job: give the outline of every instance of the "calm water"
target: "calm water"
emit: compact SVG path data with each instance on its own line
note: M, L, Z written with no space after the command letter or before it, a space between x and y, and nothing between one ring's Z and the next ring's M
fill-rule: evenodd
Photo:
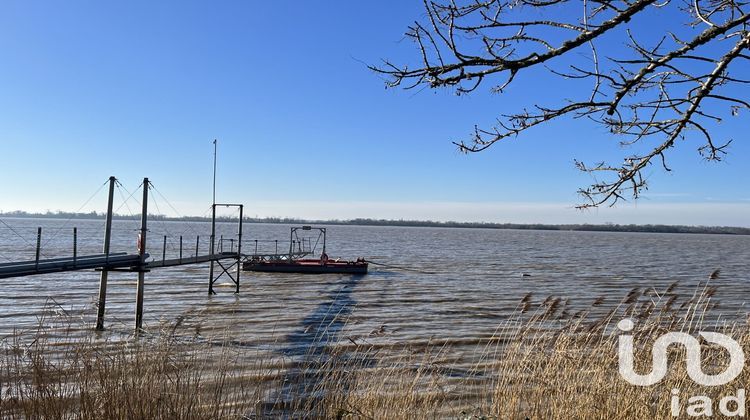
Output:
M605 297L604 306L617 304L633 287L662 289L679 280L678 290L688 294L716 268L723 270L717 280L719 309L725 318L744 319L748 310L747 300L750 295L750 237L740 236L422 228L330 226L328 238L329 255L348 259L362 256L385 264L408 267L414 272L373 265L367 276L243 273L240 295L235 295L228 279L221 279L215 296L207 296L208 268L206 264L156 270L146 274L144 328L155 330L163 323L182 319L179 332L190 337L210 337L225 333L244 347L288 355L303 354L315 335L324 335L335 342L362 341L375 345L418 344L433 339L465 345L491 335L529 291L538 302L550 295L568 300L569 306L587 308L597 297ZM0 280L0 336L35 327L41 316L68 316L82 333L87 333L95 320L99 275L95 272L71 272ZM79 254L100 253L103 221L78 221L66 223L60 220L4 219L16 232L0 225L0 260L33 259L36 227L43 226L43 253L47 258L71 254L73 224L79 228ZM133 327L136 273L110 273L106 323L109 334L130 334ZM201 234L200 253L207 253L208 223L156 222L150 223L150 253L162 256L162 235L169 235L167 257L177 257L178 235L185 235L184 256L194 253L196 235ZM254 249L253 239L281 241L279 247L288 246L289 225L249 224L245 226L246 248ZM116 221L112 251L134 252L138 222ZM219 231L229 237L237 227L232 224L220 224ZM273 250L274 242L260 242L261 249Z

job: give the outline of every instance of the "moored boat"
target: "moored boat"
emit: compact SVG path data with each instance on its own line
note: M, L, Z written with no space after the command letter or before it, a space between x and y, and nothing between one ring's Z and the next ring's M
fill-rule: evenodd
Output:
M312 274L340 273L338 274L366 274L368 269L368 264L365 260L361 259L354 261L330 260L326 261L323 259L300 259L288 261L247 261L243 263L243 271L291 273Z
M337 259L330 259L326 252L326 228L306 226L301 227L292 227L290 233L290 245L288 254L279 254L271 256L251 255L242 263L242 269L246 271L286 273L317 274L335 273L342 274L367 274L369 263L363 258L352 261ZM297 233L301 231L316 231L320 234L315 242L315 246L322 241L322 252L319 259L307 258L295 258L295 247L305 243L305 238L300 239ZM309 251L300 249L297 255L313 253L315 248Z

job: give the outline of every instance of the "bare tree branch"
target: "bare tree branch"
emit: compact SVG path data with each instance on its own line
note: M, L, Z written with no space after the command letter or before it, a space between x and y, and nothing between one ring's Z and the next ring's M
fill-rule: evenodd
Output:
M558 98L563 104L555 106L539 105L500 117L493 128L476 127L468 140L454 141L462 152L479 152L506 138L519 135L531 128L564 117L585 118L608 128L611 134L624 137L623 146L634 147L648 139L658 139L649 152L628 155L619 166L602 163L588 165L576 160L576 168L589 173L605 175L604 179L578 191L585 199L580 208L614 204L628 195L636 199L647 186L642 172L657 156L663 169L668 171L667 154L678 140L696 132L703 143L697 150L707 160L721 161L730 142L716 143L711 135L712 125L722 121L723 115L738 116L740 109L750 109L750 101L731 87L749 82L729 75L730 69L742 63L746 72L750 40L748 0L583 0L583 15L566 11L577 3L557 0L424 0L428 23L411 25L407 34L417 45L420 60L417 66L398 66L386 60L383 65L371 69L389 77L388 86L410 88L421 85L433 88L452 88L459 94L468 94L486 83L492 83L491 92L502 93L517 79L518 74L534 67L545 66L551 76L570 81L590 79L593 85L582 100ZM682 25L656 39L637 39L638 27L632 20L646 15L663 16L666 21L683 16ZM607 49L605 58L599 54L594 41L606 34L610 46L618 38L626 49ZM591 61L583 66L572 52L587 44ZM552 67L561 63L569 70L561 71ZM535 19L524 19L532 9ZM726 103L726 108L711 106Z

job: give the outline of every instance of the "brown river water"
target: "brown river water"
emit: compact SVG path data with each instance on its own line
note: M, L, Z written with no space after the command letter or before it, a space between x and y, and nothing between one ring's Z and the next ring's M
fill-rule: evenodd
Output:
M595 299L603 298L603 307L617 305L631 289L662 290L678 280L678 291L690 295L718 267L722 274L711 282L718 287L716 315L732 320L746 320L750 295L750 236L503 230L488 229L328 226L328 255L350 259L361 257L390 266L371 265L369 274L363 276L242 273L240 294L236 295L228 279L219 280L214 297L207 294L208 264L153 270L145 275L144 329L157 332L163 324L179 322L178 334L209 339L220 335L250 352L291 358L308 353L317 336L332 344L364 343L385 348L398 345L419 346L435 342L456 347L452 358L460 367L463 356L468 363L483 339L491 337L501 323L518 310L520 300L529 292L537 302L551 296L563 298L571 308L588 308ZM34 329L43 317L66 316L78 334L91 334L95 320L99 273L84 271L4 279L0 291L0 337ZM101 252L104 222L99 220L4 219L14 230L0 225L0 262L33 259L37 225L43 227L43 257L66 256L72 253L72 226L78 226L79 255ZM110 273L105 326L110 337L129 337L133 329L136 273ZM152 255L161 258L163 235L168 235L167 259L177 257L177 236L184 235L184 257L194 253L196 235L201 235L200 254L207 253L210 223L154 222L150 222L149 250ZM245 249L252 252L258 238L261 250L272 250L279 239L279 248L288 247L289 226L278 224L245 224ZM115 221L112 251L134 252L138 225L136 221ZM218 232L229 237L236 231L236 224L220 223Z
M555 295L585 307L600 296L614 305L634 287L663 289L676 280L689 293L715 269L720 268L718 299L721 313L728 317L744 316L748 309L747 301L750 296L750 236L505 230L448 228L328 226L328 254L350 260L362 256L372 261L405 269L371 265L367 276L242 273L240 295L235 295L228 278L218 280L215 296L207 296L208 263L154 270L146 274L144 321L145 328L183 316L207 329L231 328L238 338L262 345L272 333L274 340L306 328L312 319L327 312L347 310L350 326L364 333L386 325L384 339L395 341L422 340L431 337L469 338L492 334L498 323L514 312L523 296L530 292L539 300ZM95 319L99 274L90 270L0 280L0 335L35 326L47 302L91 324ZM78 255L101 252L103 220L5 219L15 232L0 226L0 261L33 259L37 226L43 227L42 258L72 255L72 226L78 226ZM200 254L208 253L209 222L150 222L148 250L155 259L161 258L163 235L168 235L167 258L177 258L179 235L184 235L183 256L194 255L196 236L200 235ZM110 273L106 321L108 330L129 332L133 327L136 273ZM245 250L252 253L258 238L260 251L275 251L273 240L279 240L279 249L288 249L289 225L272 224L244 224ZM114 221L112 252L135 252L137 221ZM218 232L228 238L237 230L234 223L219 223Z

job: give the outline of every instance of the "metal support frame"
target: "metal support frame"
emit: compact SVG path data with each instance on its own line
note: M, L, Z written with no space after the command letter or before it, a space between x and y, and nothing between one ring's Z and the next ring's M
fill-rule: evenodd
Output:
M292 227L290 230L290 241L289 256L289 260L291 260L294 253L294 243L301 243L302 249L299 250L301 254L304 250L304 238L300 239L297 233L298 230L309 231L315 230L320 232L317 240L315 246L317 246L318 242L321 238L322 235L322 254L326 254L326 228L314 227L306 225L301 227ZM310 252L312 252L312 245L310 245Z
M232 280L235 285L235 293L239 294L240 286L240 281L242 250L243 214L244 208L244 204L225 204L221 203L217 204L212 204L212 218L210 244L210 255L215 255L216 221L216 206L227 207L239 207L239 217L237 239L238 244L236 254L236 259L232 264L225 266L222 262L218 260L210 262L209 275L208 294L212 295L216 294L213 287L214 283L225 274ZM214 267L214 263L217 263L221 269L217 276L215 274ZM236 265L236 272L233 276L230 270Z
M216 215L216 208L215 197L212 206L212 217L211 230L209 252L210 256L215 254L215 245ZM215 282L214 271L214 261L211 261L209 267L209 283L208 294L211 295L215 294L213 287L213 283ZM198 254L198 252L196 248L196 258Z

